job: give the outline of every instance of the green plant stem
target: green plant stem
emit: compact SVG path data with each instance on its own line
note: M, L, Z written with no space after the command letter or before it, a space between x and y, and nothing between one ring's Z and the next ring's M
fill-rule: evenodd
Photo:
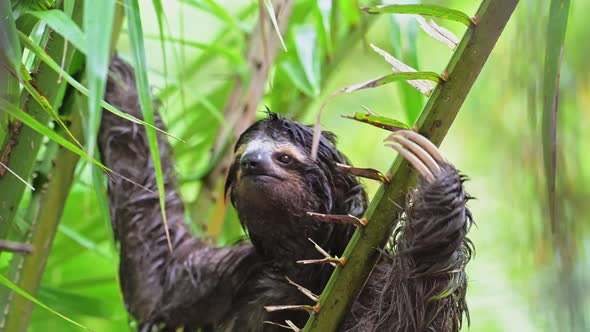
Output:
M543 84L542 140L544 164L545 175L547 186L549 213L551 229L551 234L562 234L562 227L558 223L557 211L556 182L557 152L557 118L559 95L560 67L562 60L565 35L568 20L569 0L552 0L549 13L549 18L547 30L547 41L546 45ZM557 239L557 242L563 242L568 240L562 239Z
M314 331L329 332L337 329L366 280L379 257L379 251L375 248L382 248L390 237L392 229L400 211L399 206L403 206L407 192L415 183L417 177L406 161L398 156L390 169L392 176L392 184L380 188L371 203L366 214L370 223L365 229L356 231L343 255L347 260L347 264L343 267L335 270L320 298L319 304L321 309L320 313L311 316L303 331ZM430 139L435 145L440 145L505 26L519 0L484 0L476 15L478 25L469 27L446 69L449 80L435 89L416 123L421 133Z
M1 145L0 155L7 156L3 163L26 180L30 179L41 144L43 136L38 133L33 129L23 125L19 121L13 120L9 127L9 131ZM0 191L0 238L4 238L16 227L14 219L25 190L25 184L10 174L0 175L0 188L6 188ZM58 74L53 71L44 63L40 63L32 75L36 85L50 103L57 108L61 105L65 83L58 84ZM34 118L40 123L47 124L50 118L49 114L32 98L27 96L22 98L24 101L22 109ZM49 38L46 47L50 56L55 59L60 59L63 55L63 38L56 34L53 38ZM68 71L74 51L71 47L66 56L64 69Z
M32 295L38 290L47 260L61 215L74 178L74 172L79 156L64 148L58 146L56 142L51 142L48 147L43 169L47 173L38 173L44 180L37 181L42 187L36 191L29 206L26 217L33 222L26 239L34 248L34 252L28 255L15 255L11 263L9 277L18 287ZM28 324L33 307L33 303L27 299L12 292L7 292L6 299L2 308L6 314L0 322L0 331L14 331L23 332L27 330ZM81 135L81 123L79 113L75 113L72 120L71 132L77 135Z
M15 255L11 261L7 277L18 287L29 294L35 296L39 288L45 267L62 213L74 178L74 172L79 156L61 147L52 141L47 144L41 164L37 169L35 183L36 191L33 193L25 215L25 219L28 228L22 231L27 234L21 240L33 245L34 251L31 255ZM2 287L0 291L0 332L7 331L26 331L33 307L33 303L21 296ZM67 88L65 84L59 86L58 91L53 99L49 99L56 109L59 107L61 115L70 115L71 127L70 129L74 136L80 137L82 132L81 114L74 101L78 97L73 87ZM74 55L68 54L65 70L71 73L82 69L83 58L80 52ZM119 5L116 10L115 21L112 32L113 36L110 48L112 52L118 36L123 18L123 8ZM50 53L53 59L59 58L63 51L63 39L57 36L51 43L56 50ZM77 1L74 11L74 20L80 23L83 12L83 1ZM42 74L52 73L54 78L46 81L56 86L56 72L44 67ZM38 85L39 90L45 92L46 85ZM35 166L35 158L30 163Z

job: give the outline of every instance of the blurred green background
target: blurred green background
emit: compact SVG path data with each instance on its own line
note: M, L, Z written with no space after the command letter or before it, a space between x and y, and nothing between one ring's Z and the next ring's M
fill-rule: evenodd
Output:
M561 73L557 137L557 232L549 217L546 176L543 169L542 126L543 70L549 8L549 0L525 0L520 3L475 84L442 146L443 154L471 179L465 186L476 199L469 203L478 224L470 232L477 254L468 267L469 278L468 301L471 317L470 331L590 331L590 154L590 81L590 47L587 25L590 1L571 0ZM150 1L140 1L152 93L161 100L161 111L171 133L188 142L173 141L188 219L193 221L198 232L203 230L209 218L207 213L200 213L198 199L202 185L198 178L206 169L211 157L209 152L220 124L223 106L233 77L243 74L244 31L251 30L257 16L257 1L217 1L232 19L226 21L197 5L208 1L163 1L168 24L166 48L167 63L164 67L156 13ZM50 255L37 299L96 331L127 331L129 324L118 288L116 253L113 249L110 226L102 219L87 167L81 162ZM442 73L453 51L420 30L412 17L371 16L362 18L373 21L364 37L334 52L333 57L343 60L327 74L322 68L317 85L309 81L297 84L297 74L288 75L291 64L298 58L297 41L313 41L318 20L310 1L300 1L295 8L296 26L291 26L286 38L288 52L280 51L267 93L258 109L263 112L265 104L274 111L296 117L306 123L313 123L321 103L334 90L390 73L390 66L367 46L372 43L398 56L418 69ZM400 82L377 88L339 96L329 103L322 118L323 128L335 132L339 138L339 148L358 166L387 170L396 154L381 143L387 132L340 117L360 111L362 104L380 114L411 123L427 98L413 95ZM35 307L29 331L75 331L79 330L39 307ZM219 242L230 243L241 237L241 229L231 212L226 216ZM478 9L479 0L429 1L473 14ZM122 57L130 59L129 40L125 24L117 48ZM464 27L455 22L436 20L461 38ZM364 181L371 196L377 188L376 183ZM285 100L295 106L290 109L274 109L273 105L285 105ZM314 45L323 45L322 36L316 32ZM4 255L0 261L0 269L6 268L8 256ZM224 51L212 50L210 45L217 45ZM225 41L216 43L221 33ZM200 64L196 59L210 57Z

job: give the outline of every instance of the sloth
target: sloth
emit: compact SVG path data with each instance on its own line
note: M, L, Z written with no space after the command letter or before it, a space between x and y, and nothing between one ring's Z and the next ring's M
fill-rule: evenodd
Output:
M215 246L205 239L192 235L184 219L184 208L176 184L172 151L163 136L157 136L165 183L167 224L172 250L168 247L168 239L161 215L155 174L144 127L104 111L98 139L102 159L106 166L121 175L108 180L108 194L114 236L120 246L120 284L127 310L138 321L138 331L197 331L282 331L286 321L302 328L310 315L303 311L266 311L265 306L296 304L310 304L311 300L291 283L296 283L316 294L320 294L334 269L326 264L299 264L298 261L322 258L310 240L334 257L342 254L355 229L354 225L320 222L307 212L361 217L367 208L367 194L358 179L336 167L336 163L350 165L348 159L337 149L335 136L328 132L322 133L316 159L311 158L313 128L269 112L268 117L253 124L238 139L225 185L226 197L230 197L250 241L242 241L227 247ZM402 213L390 217L397 220L388 245L383 248L378 262L345 318L339 324L339 331L459 331L464 316L469 317L465 301L466 281L465 267L472 254L472 243L465 237L473 220L466 203L470 198L463 188L464 177L442 157L436 147L420 134L404 130L395 136L396 148L419 172L418 186L409 193ZM111 64L105 99L124 112L140 118L134 72L128 64L115 57ZM161 119L156 115L156 126L164 128Z

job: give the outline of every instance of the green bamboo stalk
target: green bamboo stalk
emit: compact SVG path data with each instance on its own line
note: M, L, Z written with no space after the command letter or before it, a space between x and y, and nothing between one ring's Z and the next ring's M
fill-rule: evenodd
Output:
M29 206L26 217L30 219L33 223L27 237L27 242L32 244L34 252L28 255L14 255L8 276L18 287L34 296L38 289L61 215L73 181L75 169L79 156L62 147L58 146L56 142L50 142L48 147L43 166L39 171L37 184L43 187L36 191ZM26 332L33 307L33 302L11 291L6 292L4 288L1 293L4 299L0 319L0 331ZM77 111L72 117L71 132L78 136L82 134L80 116Z
M11 122L8 134L0 144L2 148L0 155L7 157L2 162L26 180L30 179L41 144L43 136L16 120ZM6 174L0 177L0 200L0 238L5 238L14 225L14 219L25 190L25 184L10 174ZM34 68L32 74L34 81L47 100L56 108L60 107L66 82L58 83L58 74L53 71L44 63L39 62L39 65ZM47 124L50 119L49 115L33 98L23 97L24 102L22 109L42 124ZM60 59L63 55L63 48L64 42L62 36L57 35L47 39L46 50L53 59ZM71 48L65 55L64 69L69 70L75 49ZM78 9L80 1L76 3Z
M32 244L34 248L33 254L25 256L15 255L11 261L7 277L21 289L34 296L37 293L56 232L72 183L75 169L79 156L61 147L52 141L46 147L41 164L37 169L37 175L35 183L37 189L33 194L24 219L29 225L26 235L22 240ZM26 299L4 288L0 288L0 332L7 331L26 331L34 304ZM73 99L78 98L74 88L69 87L67 94L63 85L52 102L55 107L60 106L60 115L71 115L71 131L77 137L81 136L82 131L80 111L75 107L81 103L75 103ZM116 10L115 21L112 32L111 53L114 48L123 18L123 8L119 5ZM74 57L69 56L67 69L73 69L75 63L79 65L83 62L81 53L77 53ZM79 24L83 11L83 1L77 1L74 11L74 19ZM58 41L53 45L58 50L52 53L62 54L64 44L62 38L53 38ZM38 85L39 89L45 93L44 86ZM51 74L55 72L46 68ZM69 96L65 100L64 95Z
M343 255L347 260L347 264L343 267L335 270L320 298L320 314L312 314L303 331L335 331L345 316L380 255L376 248L383 248L391 234L392 225L400 211L398 207L403 205L407 191L416 183L416 174L403 158L397 157L390 169L394 185L385 185L378 190L366 213L369 221L365 229L356 231ZM435 145L440 145L505 26L519 0L483 0L476 15L477 26L469 27L446 69L449 80L436 88L429 99L416 123L421 133L430 139Z

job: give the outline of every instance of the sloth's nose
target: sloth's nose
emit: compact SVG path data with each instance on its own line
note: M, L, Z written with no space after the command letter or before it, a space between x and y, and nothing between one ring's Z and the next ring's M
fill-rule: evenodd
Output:
M264 175L270 172L272 162L270 156L263 152L259 151L253 151L247 153L242 156L240 162L240 166L244 175Z

